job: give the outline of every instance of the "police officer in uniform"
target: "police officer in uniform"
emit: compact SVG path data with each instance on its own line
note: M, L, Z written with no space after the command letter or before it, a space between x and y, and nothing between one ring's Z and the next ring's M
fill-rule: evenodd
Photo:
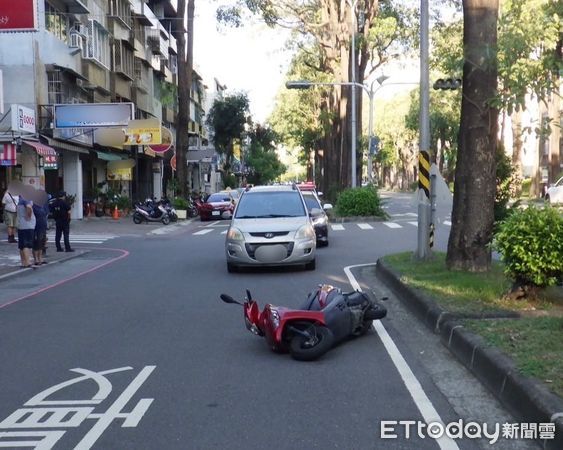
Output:
M70 212L71 208L66 199L66 192L61 191L58 195L56 200L52 204L53 217L56 224L55 242L56 244L57 252L72 252L75 250L70 247L69 235L70 227ZM61 245L61 236L64 236L64 251Z

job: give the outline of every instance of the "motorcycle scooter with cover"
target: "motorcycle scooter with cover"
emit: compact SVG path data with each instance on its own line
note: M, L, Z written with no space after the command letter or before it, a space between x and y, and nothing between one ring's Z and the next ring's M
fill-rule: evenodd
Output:
M283 353L289 352L294 359L302 361L312 361L322 356L335 345L347 339L365 334L371 327L372 321L385 317L387 311L384 307L369 299L367 295L358 291L345 294L341 290L329 285L320 285L317 289L309 294L301 309L294 309L267 304L261 312L258 303L252 299L251 292L247 290L244 302L240 302L225 293L219 297L226 303L243 305L245 325L254 334L265 338L272 351Z

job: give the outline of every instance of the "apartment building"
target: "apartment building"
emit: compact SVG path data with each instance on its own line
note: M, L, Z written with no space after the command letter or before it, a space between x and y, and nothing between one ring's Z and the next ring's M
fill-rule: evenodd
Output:
M169 169L174 147L164 153L157 153L148 146L99 145L95 127L71 126L59 128L55 119L56 104L133 104L134 119L156 118L168 130L174 142L177 105L177 55L176 42L171 32L177 6L176 0L24 0L16 2L0 0L1 9L8 19L0 21L0 67L3 77L3 99L0 116L0 162L0 188L4 189L12 179L19 178L26 183L42 187L52 194L62 189L76 196L76 205L94 196L100 187L137 200L162 195L163 178ZM201 122L202 115L201 108L194 110L193 120L200 121L189 125L195 135L202 133ZM73 218L82 218L82 208L74 207ZM196 92L203 88L196 85Z

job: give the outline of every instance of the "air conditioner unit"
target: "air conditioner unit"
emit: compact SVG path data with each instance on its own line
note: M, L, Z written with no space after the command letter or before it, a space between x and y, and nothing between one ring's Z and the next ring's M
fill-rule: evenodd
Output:
M79 32L75 31L71 31L70 34L69 46L70 48L82 50L83 46L83 38L82 36Z
M84 88L85 83L83 79L81 79L77 78L76 81L76 85L81 88Z

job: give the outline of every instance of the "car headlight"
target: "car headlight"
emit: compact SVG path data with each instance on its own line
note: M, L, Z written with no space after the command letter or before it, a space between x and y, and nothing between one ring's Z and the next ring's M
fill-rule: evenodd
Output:
M326 216L319 216L312 219L312 223L315 225L323 225L327 223Z
M242 233L239 229L232 227L228 230L227 237L228 240L243 241L244 237Z
M297 239L308 239L306 238L312 239L315 237L315 233L313 228L311 224L308 224L303 226L296 232L295 237Z

